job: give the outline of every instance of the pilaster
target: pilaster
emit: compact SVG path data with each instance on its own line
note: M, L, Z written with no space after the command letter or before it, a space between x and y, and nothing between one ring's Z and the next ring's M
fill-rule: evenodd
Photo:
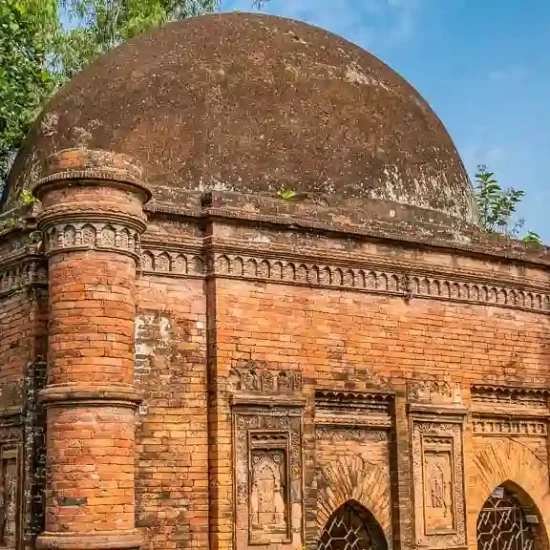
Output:
M140 251L140 236L147 226L142 206L149 198L149 193L141 183L141 171L124 156L97 150L75 149L61 152L49 158L44 176L33 190L42 203L37 225L43 233L48 265L49 291L49 320L47 386L39 393L47 414L47 479L45 531L38 537L37 548L77 550L82 549L119 549L140 547L141 537L135 526L134 437L134 413L140 399L133 382L136 265Z

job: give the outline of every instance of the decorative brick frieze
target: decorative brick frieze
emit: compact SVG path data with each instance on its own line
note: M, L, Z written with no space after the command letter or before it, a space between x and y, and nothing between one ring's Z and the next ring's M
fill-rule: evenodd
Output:
M547 421L537 420L536 418L532 419L510 418L492 418L474 415L472 419L472 430L475 435L488 436L527 436L544 437L548 434L547 425Z
M32 230L34 231L17 231L0 237L0 268L13 264L28 256L42 256L42 231Z
M358 426L352 426L347 422L341 426L334 425L336 424L326 425L316 423L315 436L316 440L323 440L328 439L341 442L354 441L362 443L369 442L387 442L389 439L387 429L389 425L376 426L370 423L365 429ZM380 428L378 431L376 428Z
M347 267L345 263L337 264L312 261L310 256L293 259L278 259L260 255L252 256L216 253L205 261L199 251L193 252L147 248L141 254L141 268L144 273L158 273L170 276L194 277L209 276L250 280L259 280L285 284L324 288L332 288L402 297L407 300L415 298L424 298L518 309L550 314L550 293L540 288L523 286L515 286L507 282L488 281L474 278L458 278L446 275L417 273L412 270L360 268L355 264Z
M105 251L113 251L119 253L126 253L139 258L140 244L140 230L133 227L133 224L113 223L106 221L100 223L85 221L87 222L63 223L57 223L47 228L44 232L44 248L46 256L58 252L64 252L70 250L86 250L91 249Z
M471 390L472 432L477 436L510 436L546 437L548 432L548 422L550 418L550 410L548 404L550 391L545 388L502 386L491 385L472 385Z
M34 257L24 257L18 261L7 265L4 267L0 267L0 296L12 293L34 284L43 285L47 285L47 267L42 259Z
M372 392L357 392L322 390L316 390L315 395L315 426L319 429L340 429L345 428L362 429L369 427L380 429L388 429L392 427L393 423L392 413L393 395L389 394Z
M266 364L262 362L252 361L238 361L232 368L230 373L229 382L230 388L235 392L242 392L259 393L268 396L272 396L291 395L302 390L303 383L301 373L297 371L290 371L271 368Z
M142 249L140 265L142 272L146 274L160 274L168 276L183 277L187 276L192 277L202 277L206 274L205 263L200 251L191 252L153 249L149 248Z
M352 442L363 444L370 442L387 442L389 438L389 431L393 426L393 407L394 395L385 393L371 392L337 391L318 389L315 393L315 414L314 418L315 434L315 439L319 441Z
M518 407L547 409L550 395L550 390L546 388L540 388L524 386L522 387L491 385L489 384L471 385L471 400L474 405L480 404L495 405L501 407L511 406Z

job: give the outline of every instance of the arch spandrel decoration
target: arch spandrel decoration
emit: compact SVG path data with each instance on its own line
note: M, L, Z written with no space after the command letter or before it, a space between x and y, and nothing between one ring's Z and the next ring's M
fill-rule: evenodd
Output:
M477 519L488 498L496 488L501 486L510 488L523 506L535 510L539 520L538 541L533 550L548 550L549 546L550 506L550 490L548 472L548 468L530 449L514 440L508 439L488 443L474 457L469 486L476 489L469 492L469 516L475 523L470 524L471 548L477 547L474 543L477 531Z
M349 500L332 513L320 534L317 544L317 550L388 550L388 545L382 528L372 513L356 501Z
M329 462L321 467L318 478L317 509L317 515L318 537L322 533L334 513L348 502L355 502L368 511L374 517L384 533L386 541L392 541L391 512L391 504L390 497L391 491L389 475L382 468L359 455L341 457L337 460ZM392 547L390 542L388 548Z

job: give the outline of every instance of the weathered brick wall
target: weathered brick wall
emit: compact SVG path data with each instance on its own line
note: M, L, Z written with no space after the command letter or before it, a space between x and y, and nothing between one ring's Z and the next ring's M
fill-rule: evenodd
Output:
M408 305L403 299L321 289L313 290L291 286L233 281L218 282L218 339L219 375L228 374L231 361L250 358L274 364L279 368L302 369L305 377L322 387L352 389L372 388L372 382L381 377L394 384L409 378L436 379L444 377L466 384L488 382L541 385L548 381L547 363L550 358L550 349L547 344L550 320L545 316L484 306L472 306L431 300L413 299Z
M319 534L331 516L344 502L350 500L360 503L371 511L383 528L388 540L392 538L392 529L390 447L387 435L383 432L373 430L349 429L347 430L319 430L316 436L316 466L318 470L317 483L317 534Z
M217 375L223 379L237 362L250 360L264 363L274 370L302 371L306 394L311 394L311 386L347 390L379 389L396 391L399 404L405 397L403 389L407 380L442 380L468 388L472 384L488 383L544 387L548 382L547 366L550 352L547 345L549 322L547 316L481 305L476 306L415 298L409 303L402 299L323 289L312 290L293 286L222 280L217 282ZM400 525L405 549L412 540L412 494L406 490L401 492ZM540 489L534 497L547 518L550 513L547 477L531 473ZM317 442L317 464L336 460L338 447ZM475 522L482 503L468 508L469 538L471 547L475 549ZM399 438L409 438L405 408L398 406L401 410L397 417ZM529 438L534 457L544 456L544 439ZM403 465L410 460L408 443L404 440L400 458L402 476L408 475ZM479 469L474 458L464 462L468 479L475 478ZM374 462L388 469L388 458L377 452L368 454ZM479 490L470 483L465 491L467 504ZM232 504L229 500L218 514L224 518L231 514ZM350 454L366 455L359 445L346 446ZM231 448L223 446L217 453L230 453ZM493 488L484 487L483 501ZM493 476L495 486L504 481ZM231 430L228 413L225 428ZM496 437L500 441L507 441L507 437Z
M67 260L76 284L105 285L86 289L85 303L87 320L115 335L114 310L124 311L125 341L114 340L105 363L83 330L63 330L52 343L57 363L51 374L85 374L78 366L88 361L106 367L92 371L96 382L119 379L130 382L128 328L135 322L135 384L145 397L134 419L117 416L122 425L136 424L135 448L136 526L144 533L146 549L165 550L182 547L229 549L236 535L239 550L249 545L248 526L236 522L235 510L248 514L248 506L237 481L243 478L242 439L239 425L244 418L252 432L287 434L288 438L270 441L273 459L285 444L291 461L281 466L288 478L293 525L304 526L295 533L274 532L281 550L314 542L331 513L348 499L366 504L398 549L407 550L414 546L418 471L414 469L413 385L433 381L435 390L444 382L449 394L429 404L445 416L448 407L457 418L466 409L463 454L468 545L474 550L477 512L494 487L510 479L524 489L526 506L534 505L548 525L550 517L546 428L540 428L540 420L528 420L527 432L512 435L475 433L472 417L479 414L471 394L472 386L548 387L548 316L511 307L460 302L449 283L447 293L430 300L400 290L398 276L388 275L385 281L393 296L382 288L343 290L329 286L352 287L354 274L344 268L329 272L330 280L311 280L312 266L304 264L285 265L279 285L266 281L278 264L253 260L232 261L232 272L223 271L225 258L210 265L196 251L152 251L146 245L130 306L104 308L103 300L115 301L134 271L129 258L93 251L94 265L84 265L75 253L53 256L64 274ZM22 376L29 361L44 352L45 296L20 291L3 295L0 313L2 376L9 380ZM492 277L546 285L548 275L540 270L463 258L400 250L399 262L425 266L430 273L442 268L477 278L484 268ZM392 397L377 426L322 425L317 393L321 388L335 393L326 405L338 419L340 401L355 392L375 392ZM67 441L78 441L83 449L88 435L74 425L73 411L51 412L50 453L60 451L73 464ZM79 297L62 276L54 280L56 323L65 309L78 326ZM194 239L191 226L164 225L153 219L149 238L178 246L178 239ZM247 380L254 394L250 403L235 394L235 371L246 372L250 365L259 370L253 376L274 375L262 381ZM390 264L395 254L379 245L362 244L354 251ZM121 494L101 495L105 506L123 506L130 527L133 504ZM117 436L128 443L117 450L109 440L109 458L129 452L134 440L124 428ZM74 505L72 523L85 527L97 520ZM345 257L334 242L318 240L315 244L329 254ZM263 447L252 442L250 460L263 460ZM106 407L104 414L111 434L117 434ZM521 405L521 395L514 407L533 412L534 404ZM106 489L116 482L106 473L101 482ZM367 410L363 402L354 418L360 422ZM102 440L98 423L89 441ZM303 488L291 484L301 470ZM59 359L67 360L68 370L61 372ZM82 419L94 411L79 407ZM82 485L81 494L95 491ZM117 348L123 360L118 370ZM88 347L76 345L81 337Z
M208 548L208 449L206 355L206 304L202 281L143 275L138 281L137 297L138 307L136 325L136 385L144 394L144 401L137 420L136 445L137 471L136 475L137 525L146 533L146 549Z
M15 294L0 297L0 355L2 363L2 368L0 372L1 385L12 383L17 380L21 380L24 375L27 362L33 358L34 349L35 325L32 314L33 305L29 299L27 292L23 290Z
M43 268L38 261L26 257L27 236L19 234L15 239L12 234L3 236L0 249L0 466L4 473L0 482L5 507L0 528L0 544L12 548L20 548L32 543L32 537L41 529L43 508L41 504L40 485L43 472L37 462L37 449L43 438L42 428L30 409L29 397L33 396L36 372L44 362L46 351L48 300Z

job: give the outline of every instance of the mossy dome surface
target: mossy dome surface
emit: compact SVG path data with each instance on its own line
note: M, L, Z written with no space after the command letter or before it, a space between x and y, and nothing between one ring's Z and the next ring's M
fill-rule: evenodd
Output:
M347 200L380 200L436 211L468 223L475 222L475 207L470 183L458 153L446 129L423 98L403 78L371 54L333 34L301 22L258 14L230 13L203 16L171 24L125 43L81 72L55 95L30 133L15 162L3 200L4 210L15 204L22 188L32 185L41 176L46 158L57 151L78 146L126 154L141 165L151 189L214 190L264 194L285 189L318 196L332 195Z

